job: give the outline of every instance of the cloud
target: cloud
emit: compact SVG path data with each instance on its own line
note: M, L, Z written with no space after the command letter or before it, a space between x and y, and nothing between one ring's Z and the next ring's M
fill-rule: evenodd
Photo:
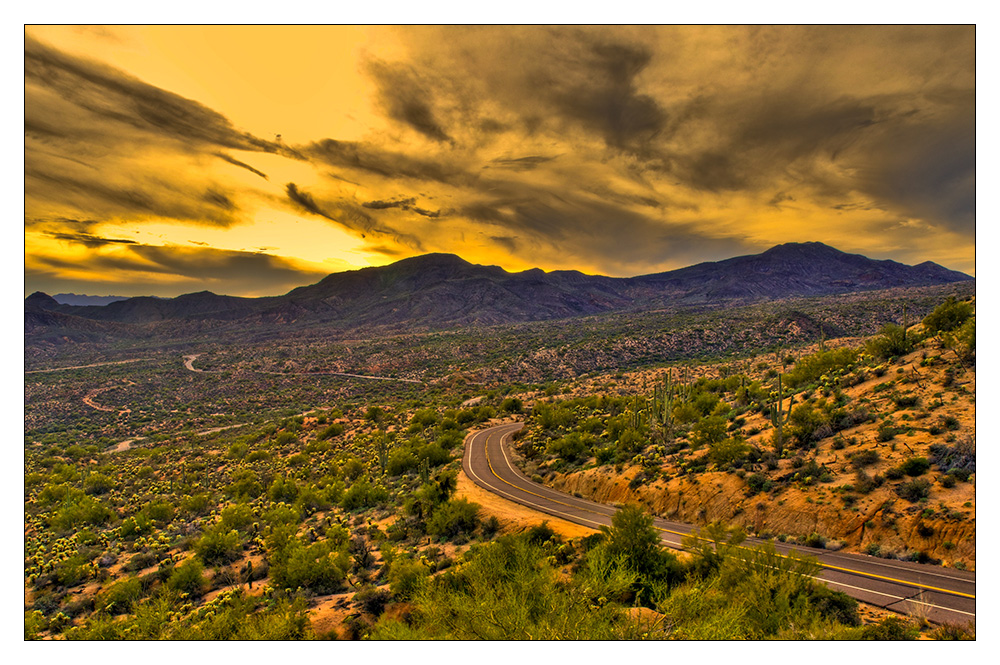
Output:
M28 37L25 43L25 225L105 250L116 243L99 229L102 222L181 221L230 228L259 217L263 205L322 218L364 239L367 251L393 258L428 251L454 252L492 263L575 268L626 276L757 251L787 240L819 240L863 252L867 246L929 248L928 258L959 255L975 238L975 32L973 26L448 26L378 28L376 37L397 42L399 58L367 57L357 64L371 85L374 117L357 119L370 127L349 137L317 136L293 146L261 139L237 128L216 110L113 69L56 51ZM249 179L226 163L260 177ZM245 240L233 246L271 243Z
M377 209L399 208L408 209L415 203L416 199L414 198L406 198L408 199L392 200L380 200L365 202L361 205L366 208Z
M288 183L285 188L288 199L297 207L311 213L325 218L341 226L361 234L362 239L371 233L389 237L394 242L416 251L424 251L424 246L420 239L416 236L380 223L373 217L351 202L340 200L319 204L310 193L302 190L294 183Z
M407 154L402 151L385 149L375 144L352 141L340 141L333 139L323 139L299 148L308 157L328 165L352 170L393 180L401 179L436 182L454 186L474 186L478 178L460 158L453 155L443 155L441 159L428 159Z
M96 236L85 233L50 232L45 235L56 239L81 244L87 247L94 248L114 244L136 244L136 241L128 239L106 238Z
M131 244L122 246L113 252L92 252L86 261L95 278L74 278L73 283L88 285L90 292L101 292L107 285L99 275L115 274L118 285L128 284L131 292L123 295L169 294L207 290L225 294L231 293L271 295L277 292L316 282L327 274L323 271L303 267L289 259L261 253L233 251L202 247L160 246ZM26 280L57 292L66 286L66 281L60 281L58 275L79 269L79 262L55 255L39 254L26 267Z
M402 65L391 64L376 60L368 63L368 72L377 85L379 100L389 117L406 125L430 139L440 142L451 142L451 138L442 126L433 109L433 101L429 90L413 69Z
M46 46L26 34L25 39L25 75L28 109L33 115L43 109L32 108L32 101L42 95L59 97L79 114L86 113L113 124L128 126L145 134L169 138L189 144L209 145L242 150L277 153L286 150L281 144L261 139L235 129L225 117L199 103L140 81L124 73L103 65L73 57Z
M265 180L269 179L267 175L259 170L224 153L219 152L214 154L221 159L239 167L243 168L259 176Z

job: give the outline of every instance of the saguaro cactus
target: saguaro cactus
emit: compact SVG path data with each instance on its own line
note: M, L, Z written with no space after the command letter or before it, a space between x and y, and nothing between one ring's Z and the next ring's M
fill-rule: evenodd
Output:
M783 405L784 397L780 372L776 379L776 386L775 401L770 404L768 408L770 421L775 428L775 449L780 453L783 448L783 430L785 425L789 422L791 413L791 408L794 401L794 395L790 397L789 404L786 412Z

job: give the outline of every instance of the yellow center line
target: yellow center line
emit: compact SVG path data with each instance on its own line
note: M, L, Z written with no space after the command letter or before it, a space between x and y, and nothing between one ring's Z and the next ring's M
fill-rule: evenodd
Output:
M837 566L818 561L819 565L823 568L881 580L930 591L934 591L975 600L975 595L895 578ZM493 476L515 489L548 501L572 508L592 513L607 518L607 514L592 510L585 507L567 503L536 493L513 484L498 475L491 463L488 446L490 434L487 434L487 439L484 448L487 462ZM662 532L680 536L687 536L708 542L710 540L694 534L687 534L653 525L655 529ZM511 433L503 433L501 437L500 445L503 449L503 438ZM775 553L783 558L788 558L787 554ZM583 518L562 513L566 517ZM513 469L508 459L506 460L509 468ZM591 520L585 520L592 523L596 523Z

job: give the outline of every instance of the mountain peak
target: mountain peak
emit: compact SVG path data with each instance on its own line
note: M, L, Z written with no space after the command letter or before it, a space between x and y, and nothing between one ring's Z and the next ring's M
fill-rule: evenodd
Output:
M473 265L457 255L450 253L429 253L399 260L391 265L400 266L408 266L423 267L428 266L461 267Z
M46 309L50 309L58 307L59 303L55 299L41 291L37 291L29 295L25 300L25 306Z

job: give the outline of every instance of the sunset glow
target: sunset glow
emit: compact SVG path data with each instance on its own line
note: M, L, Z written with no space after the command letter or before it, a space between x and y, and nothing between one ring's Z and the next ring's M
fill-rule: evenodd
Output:
M913 264L928 260L975 275L976 205L975 26L830 27L648 26L626 27L100 26L28 26L25 33L25 292L171 296L204 289L231 295L276 295L334 273L430 252L453 252L469 261L519 270L534 266L620 276L652 273L763 250L784 242L820 241L848 252Z

